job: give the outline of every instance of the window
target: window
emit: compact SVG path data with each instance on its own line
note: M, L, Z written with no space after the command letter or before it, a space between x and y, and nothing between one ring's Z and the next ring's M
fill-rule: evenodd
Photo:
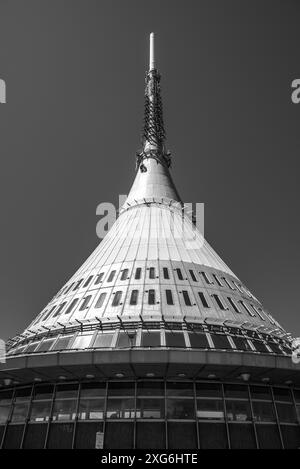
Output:
M199 332L189 332L189 334L190 344L192 348L209 348L209 345L207 337L205 333Z
M140 399L141 398L137 399L137 412L136 417L138 418L149 419L159 419L164 418L164 399L157 398L155 399L148 399L150 398Z
M92 296L93 295L87 295L89 296L85 297L79 310L80 311L81 311L87 308L89 303Z
M221 310L224 310L229 309L225 307L220 297L218 296L220 295L214 294L213 293L212 298L213 296L217 304Z
M66 294L70 291L73 286L74 286L75 282L73 283L66 289L65 294Z
M230 344L226 335L224 334L214 334L212 337L216 349L230 349L232 348Z
M213 284L213 282L211 281L206 273L202 271L203 272L200 272L202 276L207 284Z
M114 335L114 333L99 333L93 345L93 348L106 348L111 347L112 340Z
M107 403L106 416L107 419L130 419L134 418L135 414L135 404L134 399L129 398L119 399L114 398L112 399L107 399Z
M194 400L186 399L168 399L167 402L167 417L170 419L194 419L195 410L194 407Z
M178 268L176 269L177 275L179 280L183 280L183 278L182 273L180 268Z
M136 332L134 331L130 331L126 332L124 331L120 331L118 335L118 337L116 347L119 348L130 348L134 346L135 344Z
M182 332L172 332L166 331L165 336L166 334L166 346L169 347L177 347L184 348L185 346L185 340L184 336Z
M113 280L116 272L115 270L111 271L110 273L107 281L110 282Z
M144 347L160 347L160 331L143 331L142 333L141 346Z
M197 399L197 416L199 419L206 420L224 420L225 417L223 401L222 400L214 399Z
M44 321L49 317L56 307L58 305L56 305L52 307L46 315L45 313L45 315L42 319L42 321Z
M135 277L135 279L139 280L141 277L141 268L136 268Z
M76 298L73 300L72 301L68 308L66 309L65 314L66 316L66 314L70 314L72 310L73 310L76 305L78 301L78 298Z
M66 304L66 302L63 302L59 307L53 316L54 317L58 316Z
M166 300L168 305L172 305L174 304L173 299L172 291L168 289L169 290L164 291L166 292Z
M72 349L85 349L89 347L93 334L89 333L89 334L84 333L80 333L75 339L72 345Z
M81 284L83 280L84 279L80 279L77 283L73 289L73 291L77 290Z
M154 289L150 289L148 292L148 304L150 305L154 305L155 303L155 291Z
M208 308L209 308L209 305L207 301L204 293L202 292L198 292L198 295L202 303L203 307Z
M91 275L91 277L90 275L84 284L83 287L84 287L88 286L91 281L93 277L93 275Z
M63 336L59 338L58 339L52 348L53 352L54 351L64 350L67 349L70 342L72 338L72 336L70 335L68 336Z
M223 284L222 283L216 274L213 274L213 278L214 277L216 281L219 286L223 287Z
M251 419L251 417L250 406L248 402L244 401L227 400L226 402L227 418L229 421L239 421L239 422L252 420Z
M154 267L150 267L149 270L149 277L150 279L154 279L155 277L155 269Z
M164 267L163 269L163 273L164 279L168 279L170 278L169 276L169 272L168 268Z
M117 293L116 291L112 302L112 306L119 306L120 304L121 299L122 295L122 291L117 291Z
M107 294L108 293L101 293L95 305L95 308L100 308L102 307Z
M262 313L262 310L258 311L260 310L253 305L251 305L253 309L262 320L265 321L265 319L261 313Z
M231 290L234 290L234 288L224 276L223 279L224 281Z
M104 275L104 272L103 272L99 274L98 273L95 283L95 285L99 284L102 280Z
M185 303L187 306L191 306L191 301L189 295L187 291L183 290L183 296Z
M235 312L240 313L242 312L238 309L238 308L235 302L232 298L228 297L227 298L230 304L233 308Z
M245 304L243 300L240 300L240 302L249 315L253 317L254 315L255 317L255 314L251 312L247 305Z
M196 282L197 280L197 279L193 270L190 269L189 272L193 281Z
M130 305L136 305L138 301L138 292L139 294L138 290L132 290L130 300Z
M122 272L121 276L121 280L127 280L128 276L129 269L124 269Z

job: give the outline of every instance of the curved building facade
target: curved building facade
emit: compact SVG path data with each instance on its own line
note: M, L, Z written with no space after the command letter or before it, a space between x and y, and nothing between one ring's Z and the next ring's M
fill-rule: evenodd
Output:
M154 59L154 38L152 33L150 65L146 76L143 148L137 155L136 176L128 197L121 209L118 219L97 248L40 313L23 333L9 341L6 362L0 369L0 445L4 448L260 448L300 448L300 367L291 359L291 337L253 294L222 260L199 231L192 216L186 216L183 203L170 176L171 155L166 149L159 76Z

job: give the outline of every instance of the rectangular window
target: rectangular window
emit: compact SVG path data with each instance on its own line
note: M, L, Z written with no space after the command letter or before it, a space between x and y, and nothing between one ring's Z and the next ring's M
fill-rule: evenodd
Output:
M215 300L217 304L221 310L224 310L229 309L225 307L220 297L218 296L220 295L214 294L212 296Z
M167 291L166 289L166 300L168 305L172 305L174 304L173 299L172 291L168 289Z
M141 268L136 268L135 277L135 279L139 280L141 277Z
M101 293L95 305L95 308L100 308L102 307L107 294L108 293Z
M184 290L182 293L183 293L183 295L184 301L187 306L191 306L191 302L188 292Z
M121 280L127 280L128 276L129 269L124 269L122 272L121 276Z
M213 274L213 276L215 279L218 285L222 287L224 286L216 274Z
M54 317L58 316L66 304L68 302L63 302L59 307L53 316Z
M159 347L160 345L160 331L143 331L142 334L141 346L144 347Z
M253 309L262 320L265 321L265 319L261 313L262 313L262 310L259 311L259 309L255 307L255 306L251 304L251 305Z
M154 289L150 289L148 293L148 304L150 305L154 305L155 303L155 291Z
M57 305L56 305L52 307L46 315L45 313L45 315L42 319L42 321L44 321L49 317L50 317L51 314L55 309Z
M185 340L184 336L182 332L168 332L167 330L165 334L166 338L166 346L169 347L177 347L184 348L185 346Z
M112 271L111 271L108 278L108 282L111 282L114 278L116 271L114 270Z
M92 298L92 295L87 295L89 296L85 297L79 310L80 311L81 311L87 308L91 298Z
M138 301L138 290L132 290L130 300L130 305L136 305Z
M232 298L228 297L227 298L230 304L234 310L235 312L240 313L242 312L238 309L238 308L235 302Z
M122 291L117 291L117 293L116 291L112 302L112 306L119 306L120 304L121 299L122 295Z
M114 333L99 333L93 345L93 348L106 348L111 347L112 340L114 335Z
M207 284L213 284L213 283L205 272L201 271L203 272L200 272L202 276Z
M72 345L72 349L84 349L88 348L91 342L93 335L93 334L80 333L75 339Z
M169 272L168 268L164 267L163 269L163 273L164 279L168 279L170 278L169 276Z
M65 315L67 314L70 314L72 310L73 310L76 305L78 301L78 298L74 298L76 299L73 299L71 303L67 309L66 308Z
M241 305L242 305L249 315L253 317L255 316L255 314L251 312L247 305L245 304L243 300L240 300Z
M224 281L231 290L234 290L234 288L224 276L223 279Z
M176 269L177 275L179 280L183 280L183 278L182 273L180 268L178 268Z
M193 281L196 282L197 280L197 279L193 270L190 269L189 272Z
M232 280L233 285L242 293L243 293L243 291L241 287L242 286L236 283L236 282Z
M83 280L84 279L80 279L77 283L73 289L73 291L77 290L80 286Z
M209 345L207 337L205 333L197 332L189 332L189 336L191 348L209 348Z
M202 303L203 307L208 308L209 308L209 305L206 298L204 293L202 292L198 292L199 297Z
M150 279L154 279L155 277L155 269L156 268L153 267L149 268L149 277Z
M103 272L99 274L98 273L95 283L95 285L99 284L102 280L104 275L104 272Z
M84 284L83 287L85 287L89 285L93 277L93 275L91 275L91 277L90 275Z
M66 289L65 294L66 294L70 291L73 286L74 286L75 282L73 283Z

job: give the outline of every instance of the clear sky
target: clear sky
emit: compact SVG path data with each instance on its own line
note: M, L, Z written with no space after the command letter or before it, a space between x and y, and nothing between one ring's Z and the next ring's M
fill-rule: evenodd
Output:
M157 35L157 59L161 77L168 145L173 155L173 178L184 202L205 202L205 235L215 250L289 332L300 337L299 303L300 239L299 190L300 105L291 104L291 81L300 77L299 24L300 3L296 1L279 1L121 0L0 0L0 77L7 83L7 104L0 106L0 142L1 154L0 193L1 232L0 255L0 338L6 338L21 332L75 271L97 245L96 228L96 206L103 201L116 202L119 194L127 194L134 176L135 152L139 147L143 113L144 76L148 60L148 34L154 30Z

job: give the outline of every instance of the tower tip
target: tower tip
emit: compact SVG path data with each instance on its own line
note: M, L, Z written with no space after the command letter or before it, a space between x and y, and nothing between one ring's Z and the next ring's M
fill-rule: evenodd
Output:
M154 40L155 36L154 32L151 32L150 35L150 48L149 65L149 71L155 69L155 61L154 44Z

